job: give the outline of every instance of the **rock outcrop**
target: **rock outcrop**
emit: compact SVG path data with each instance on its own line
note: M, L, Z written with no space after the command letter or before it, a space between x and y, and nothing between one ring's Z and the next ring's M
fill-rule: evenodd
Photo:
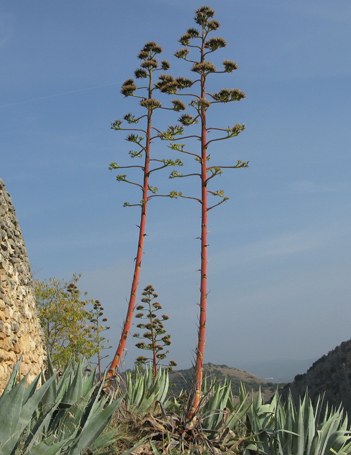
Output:
M22 376L29 373L28 382L32 381L40 372L45 358L45 351L43 347L41 327L37 315L33 293L31 271L25 245L10 195L7 193L4 182L0 179L0 392L1 394L17 361L22 354L21 371Z
M308 387L308 394L314 404L319 396L325 394L324 403L328 402L329 406L337 407L341 404L351 418L351 340L342 343L326 355L324 355L311 366L306 373L297 375L292 383L286 385L282 390L281 395L284 400L287 396L290 388L295 404L301 396L303 397Z

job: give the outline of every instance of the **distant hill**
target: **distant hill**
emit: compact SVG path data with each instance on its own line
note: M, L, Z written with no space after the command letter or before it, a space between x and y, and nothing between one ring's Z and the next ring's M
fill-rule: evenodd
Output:
M325 393L325 399L331 406L338 407L341 403L351 418L351 340L342 343L333 350L319 359L309 368L305 374L300 374L296 375L294 381L283 388L281 395L284 400L287 397L290 389L295 402L298 401L299 396L303 396L308 386L309 395L314 403L317 399L318 395Z
M282 388L284 384L275 384L267 382L257 377L251 373L224 365L215 365L211 363L205 364L204 365L203 369L204 373L203 375L209 379L215 378L220 382L222 382L226 379L231 382L232 390L234 396L238 396L241 381L249 392L253 391L256 396L260 386L261 387L262 395L265 401L268 401L273 395L278 388ZM193 377L193 368L182 370L178 370L170 374L170 382L174 384L172 390L175 395L178 395L181 390L187 390L191 384Z

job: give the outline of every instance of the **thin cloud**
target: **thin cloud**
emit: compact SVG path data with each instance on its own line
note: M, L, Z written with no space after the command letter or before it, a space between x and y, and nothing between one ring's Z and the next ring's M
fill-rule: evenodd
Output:
M306 229L293 232L286 232L272 238L272 236L260 241L226 251L213 257L211 263L211 267L217 272L232 266L238 266L255 262L264 261L300 254L304 254L313 250L323 249L334 241L339 241L350 230L347 225L335 222L327 226L318 229L316 226ZM233 256L236 260L233 264Z

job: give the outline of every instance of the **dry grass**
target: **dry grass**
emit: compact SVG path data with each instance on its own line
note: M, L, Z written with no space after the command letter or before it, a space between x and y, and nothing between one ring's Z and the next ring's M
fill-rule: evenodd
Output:
M213 454L217 455L224 454L237 454L239 446L245 437L240 437L234 434L231 430L227 429L214 439L209 439L206 434L206 431L202 430L200 425L196 425L192 430L185 430L184 420L179 416L171 412L165 412L157 402L156 405L143 414L139 414L130 410L123 406L116 412L109 428L111 429L115 428L118 440L113 445L116 455L122 455L128 453L135 455L164 455L193 454L199 455Z

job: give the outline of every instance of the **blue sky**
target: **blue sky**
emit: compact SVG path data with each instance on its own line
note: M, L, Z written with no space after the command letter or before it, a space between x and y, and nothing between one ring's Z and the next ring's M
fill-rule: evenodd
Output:
M234 74L213 76L211 89L239 88L248 95L243 101L209 109L209 123L217 128L244 122L247 128L238 138L221 142L209 152L222 165L251 160L249 169L229 170L214 183L213 189L223 189L230 200L209 213L209 226L208 331L205 361L240 368L248 362L318 358L350 337L351 303L350 189L350 149L351 3L347 0L251 0L247 2L214 0L210 4L222 25L217 34L225 38L228 46L214 54L214 64L226 59L237 61L239 68ZM102 302L111 327L109 334L113 346L117 345L128 299L137 245L139 214L138 208L123 208L124 201L139 202L139 191L115 180L116 173L108 170L109 163L131 164L123 132L110 131L110 122L128 112L140 112L137 101L120 95L120 86L139 67L136 56L146 41L155 40L165 49L162 57L170 61L172 74L192 77L187 63L174 59L173 52L181 47L177 40L193 23L194 10L204 3L197 1L140 0L118 1L13 1L0 4L1 92L0 96L1 156L0 174L14 203L35 277L70 279L73 273L82 273L80 288ZM145 250L139 289L152 282L170 319L167 327L173 339L171 356L182 367L190 367L196 343L198 306L199 262L200 205L192 201L159 198L150 203ZM174 189L198 196L197 181L169 180L167 169L154 183L164 192ZM133 346L135 339L129 338L126 361L129 367L139 353ZM177 116L171 113L154 116L161 126L176 122ZM155 143L154 156L171 157L172 152L162 144Z

